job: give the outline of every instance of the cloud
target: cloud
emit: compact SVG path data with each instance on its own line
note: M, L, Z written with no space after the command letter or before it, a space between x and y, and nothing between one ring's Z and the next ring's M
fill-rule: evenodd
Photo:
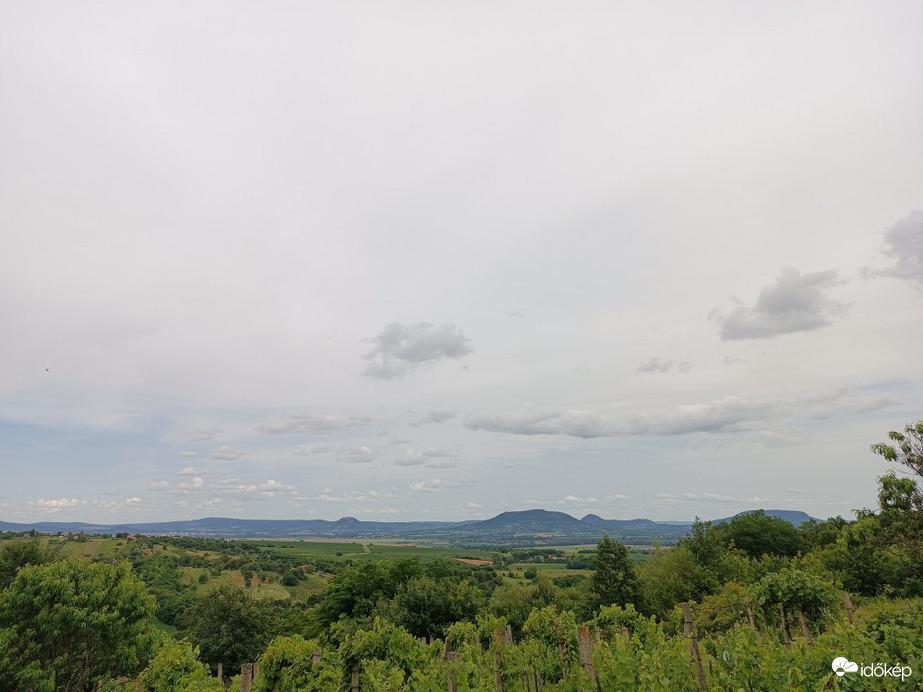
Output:
M190 466L182 469L176 475L187 476L197 476L202 474L204 472L197 470L194 466Z
M583 498L569 494L564 497L559 503L579 503L584 504L588 503L591 504L599 502L599 499L591 496L586 498Z
M260 432L271 434L325 434L334 432L364 428L369 424L370 419L365 417L357 417L341 418L326 416L322 417L312 416L293 416L287 419L273 419L255 428Z
M366 446L359 446L347 450L336 458L336 461L348 463L368 463L374 460L377 456L375 452Z
M651 357L649 360L637 367L636 373L665 373L669 371L673 364L673 361L665 361L658 357Z
M47 513L56 513L64 509L68 509L78 507L86 503L75 498L68 499L66 498L46 500L40 497L33 505L43 510ZM34 503L28 503L31 505Z
M177 452L177 456L188 458L193 458L197 456L197 453L194 451L182 450Z
M811 331L830 325L834 317L842 313L847 307L843 304L829 299L824 293L841 283L834 270L801 275L797 269L784 268L776 282L761 289L756 303L752 308L741 304L726 315L714 309L709 317L717 323L721 340L764 339L790 333Z
M614 435L617 431L602 417L594 412L577 410L572 410L561 412L539 412L526 410L517 413L497 414L474 414L467 416L464 422L465 427L472 430L482 430L527 435L547 434L552 435L565 435L582 438L590 438Z
M677 369L682 374L688 374L695 366L691 363L687 361L683 361L678 364Z
M211 452L211 459L232 461L240 459L244 456L244 452L232 448L227 445L223 445Z
M204 479L200 477L195 477L189 482L182 482L178 484L177 489L182 493L190 491L196 491L204 489L205 485Z
M218 428L195 428L183 435L180 439L184 439L189 441L196 442L210 441L222 431Z
M896 404L898 399L885 395L871 397L856 395L846 388L810 397L771 401L749 401L733 396L727 396L705 402L680 405L653 412L637 412L618 424L594 412L588 411L538 412L527 407L519 412L469 415L464 424L468 429L524 435L561 435L583 438L662 435L670 436L703 433L779 430L779 421L788 418L823 420L872 412ZM763 434L757 440L769 446L777 446L784 442L780 435Z
M253 500L270 499L282 495L292 496L298 494L295 486L284 484L278 481L270 479L263 482L243 481L237 478L231 478L213 484L209 489L213 492L232 496L242 500Z
M161 481L159 482L152 482L148 484L147 489L153 491L167 491L170 487L170 483L166 481Z
M406 325L395 322L387 325L379 335L367 340L376 345L364 358L369 361L363 373L366 376L379 379L390 379L403 377L420 367L428 366L446 358L459 358L473 352L471 343L460 329L451 324L434 325L424 322Z
M328 445L316 446L310 447L305 445L294 448L293 453L295 454L307 456L313 456L323 454L330 453L336 450L336 448Z
M432 423L444 423L453 418L457 415L457 411L451 410L444 410L432 409L427 412L426 416L419 420L411 423L412 426L417 427Z
M422 481L415 483L409 485L410 490L414 492L434 492L443 488L445 486L439 478L428 481Z
M408 448L403 456L394 461L394 465L405 466L422 466L432 468L447 468L459 466L460 454L453 450L437 449L417 450L413 448Z
M883 235L885 243L883 254L892 260L893 264L888 268L875 273L879 275L892 277L916 283L923 286L923 211L916 210L886 230Z

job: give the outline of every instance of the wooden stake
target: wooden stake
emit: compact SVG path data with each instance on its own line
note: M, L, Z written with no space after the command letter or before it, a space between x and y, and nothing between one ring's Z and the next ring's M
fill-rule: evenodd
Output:
M253 673L253 664L248 663L242 664L241 671L241 692L251 692Z
M578 626L577 630L579 651L580 665L585 671L596 683L597 689L601 689L599 678L593 663L593 644L589 628L585 626Z
M755 622L755 619L751 603L747 602L745 605L746 611L750 625L752 629L755 633L758 646L762 646L762 638L760 633Z
M319 650L315 650L312 654L312 665L320 664L322 652Z
M693 657L695 664L695 675L699 688L702 692L706 692L708 688L697 638L694 632L693 624L688 602L681 603L684 620L684 633L690 642L690 651Z
M851 624L855 624L854 610L852 602L850 596L848 592L844 590L843 593L843 600L847 615L849 623Z
M790 630L785 607L784 604L781 608L781 629L782 627L784 641L786 648L791 649L792 642Z
M621 628L621 634L623 638L626 642L630 642L630 634L629 629L624 624Z
M801 628L806 641L809 647L814 647L814 642L813 637L809 627L807 621L803 608L799 607L798 610L798 615Z
M500 660L499 653L495 652L493 656L493 669L495 681L496 689L497 692L503 692L502 680L500 673Z
M452 671L450 669L447 673L447 692L456 692L456 688ZM447 655L446 662L452 662L458 660L459 656L458 652L450 651Z
M359 663L357 662L353 664L351 671L351 692L359 692Z
M557 636L557 641L559 656L562 665L563 675L563 680L567 681L568 663L565 651L565 642L561 630L560 623L556 621L555 624L555 628Z

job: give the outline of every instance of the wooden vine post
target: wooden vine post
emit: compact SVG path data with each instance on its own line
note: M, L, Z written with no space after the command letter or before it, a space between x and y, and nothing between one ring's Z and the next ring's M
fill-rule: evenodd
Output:
M752 606L752 604L748 601L745 605L746 612L748 617L749 623L756 636L757 645L762 647L762 638L756 624Z
M681 602L684 620L684 634L689 640L690 651L694 660L695 666L695 675L699 688L702 692L706 692L708 688L697 638L695 634L688 602Z
M500 669L500 658L499 647L504 645L504 633L503 629L497 628L495 631L495 639L498 646L498 650L495 650L493 656L493 668L496 690L498 692L503 692L502 679Z
M589 627L585 626L578 626L577 630L579 651L580 665L596 684L597 690L601 690L600 680L593 662L593 643Z
M353 664L351 671L351 686L350 688L351 692L359 692L359 663L357 662Z
M253 664L249 663L246 663L241 665L241 692L251 692L253 676Z
M806 616L802 607L798 607L798 616L803 635L804 635L807 645L813 648L814 644L814 640L807 622Z
M565 648L565 643L561 629L560 622L555 621L555 629L557 637L557 642L559 657L562 665L563 679L566 682L569 664L567 658Z
M790 629L785 606L781 605L781 625L784 641L786 648L791 649L792 645L792 641Z
M843 600L849 623L851 624L855 624L854 609L850 596L848 592L844 590L843 593Z

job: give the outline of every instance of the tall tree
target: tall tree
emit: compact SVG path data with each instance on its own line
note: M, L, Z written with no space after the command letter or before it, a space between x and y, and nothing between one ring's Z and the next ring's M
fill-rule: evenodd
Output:
M0 676L5 682L4 689L76 692L88 689L97 681L121 674L131 674L140 669L148 657L153 637L151 621L155 605L142 583L132 575L128 566L78 561L61 561L49 564L23 567L10 585L0 595Z
M595 609L605 605L618 605L637 604L639 597L638 583L627 547L606 535L597 545L596 569L592 578L592 591Z

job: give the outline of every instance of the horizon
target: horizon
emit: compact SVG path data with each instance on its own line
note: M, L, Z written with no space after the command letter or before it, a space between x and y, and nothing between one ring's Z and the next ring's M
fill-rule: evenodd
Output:
M891 468L868 447L923 416L919 345L923 338L923 55L921 3L780 5L555 3L467 5L233 5L202 3L9 5L0 28L0 369L0 514L7 521L155 522L218 513L244 518L352 516L366 520L466 520L534 506L607 517L730 516L757 505L796 509L822 519L876 506L877 479Z

